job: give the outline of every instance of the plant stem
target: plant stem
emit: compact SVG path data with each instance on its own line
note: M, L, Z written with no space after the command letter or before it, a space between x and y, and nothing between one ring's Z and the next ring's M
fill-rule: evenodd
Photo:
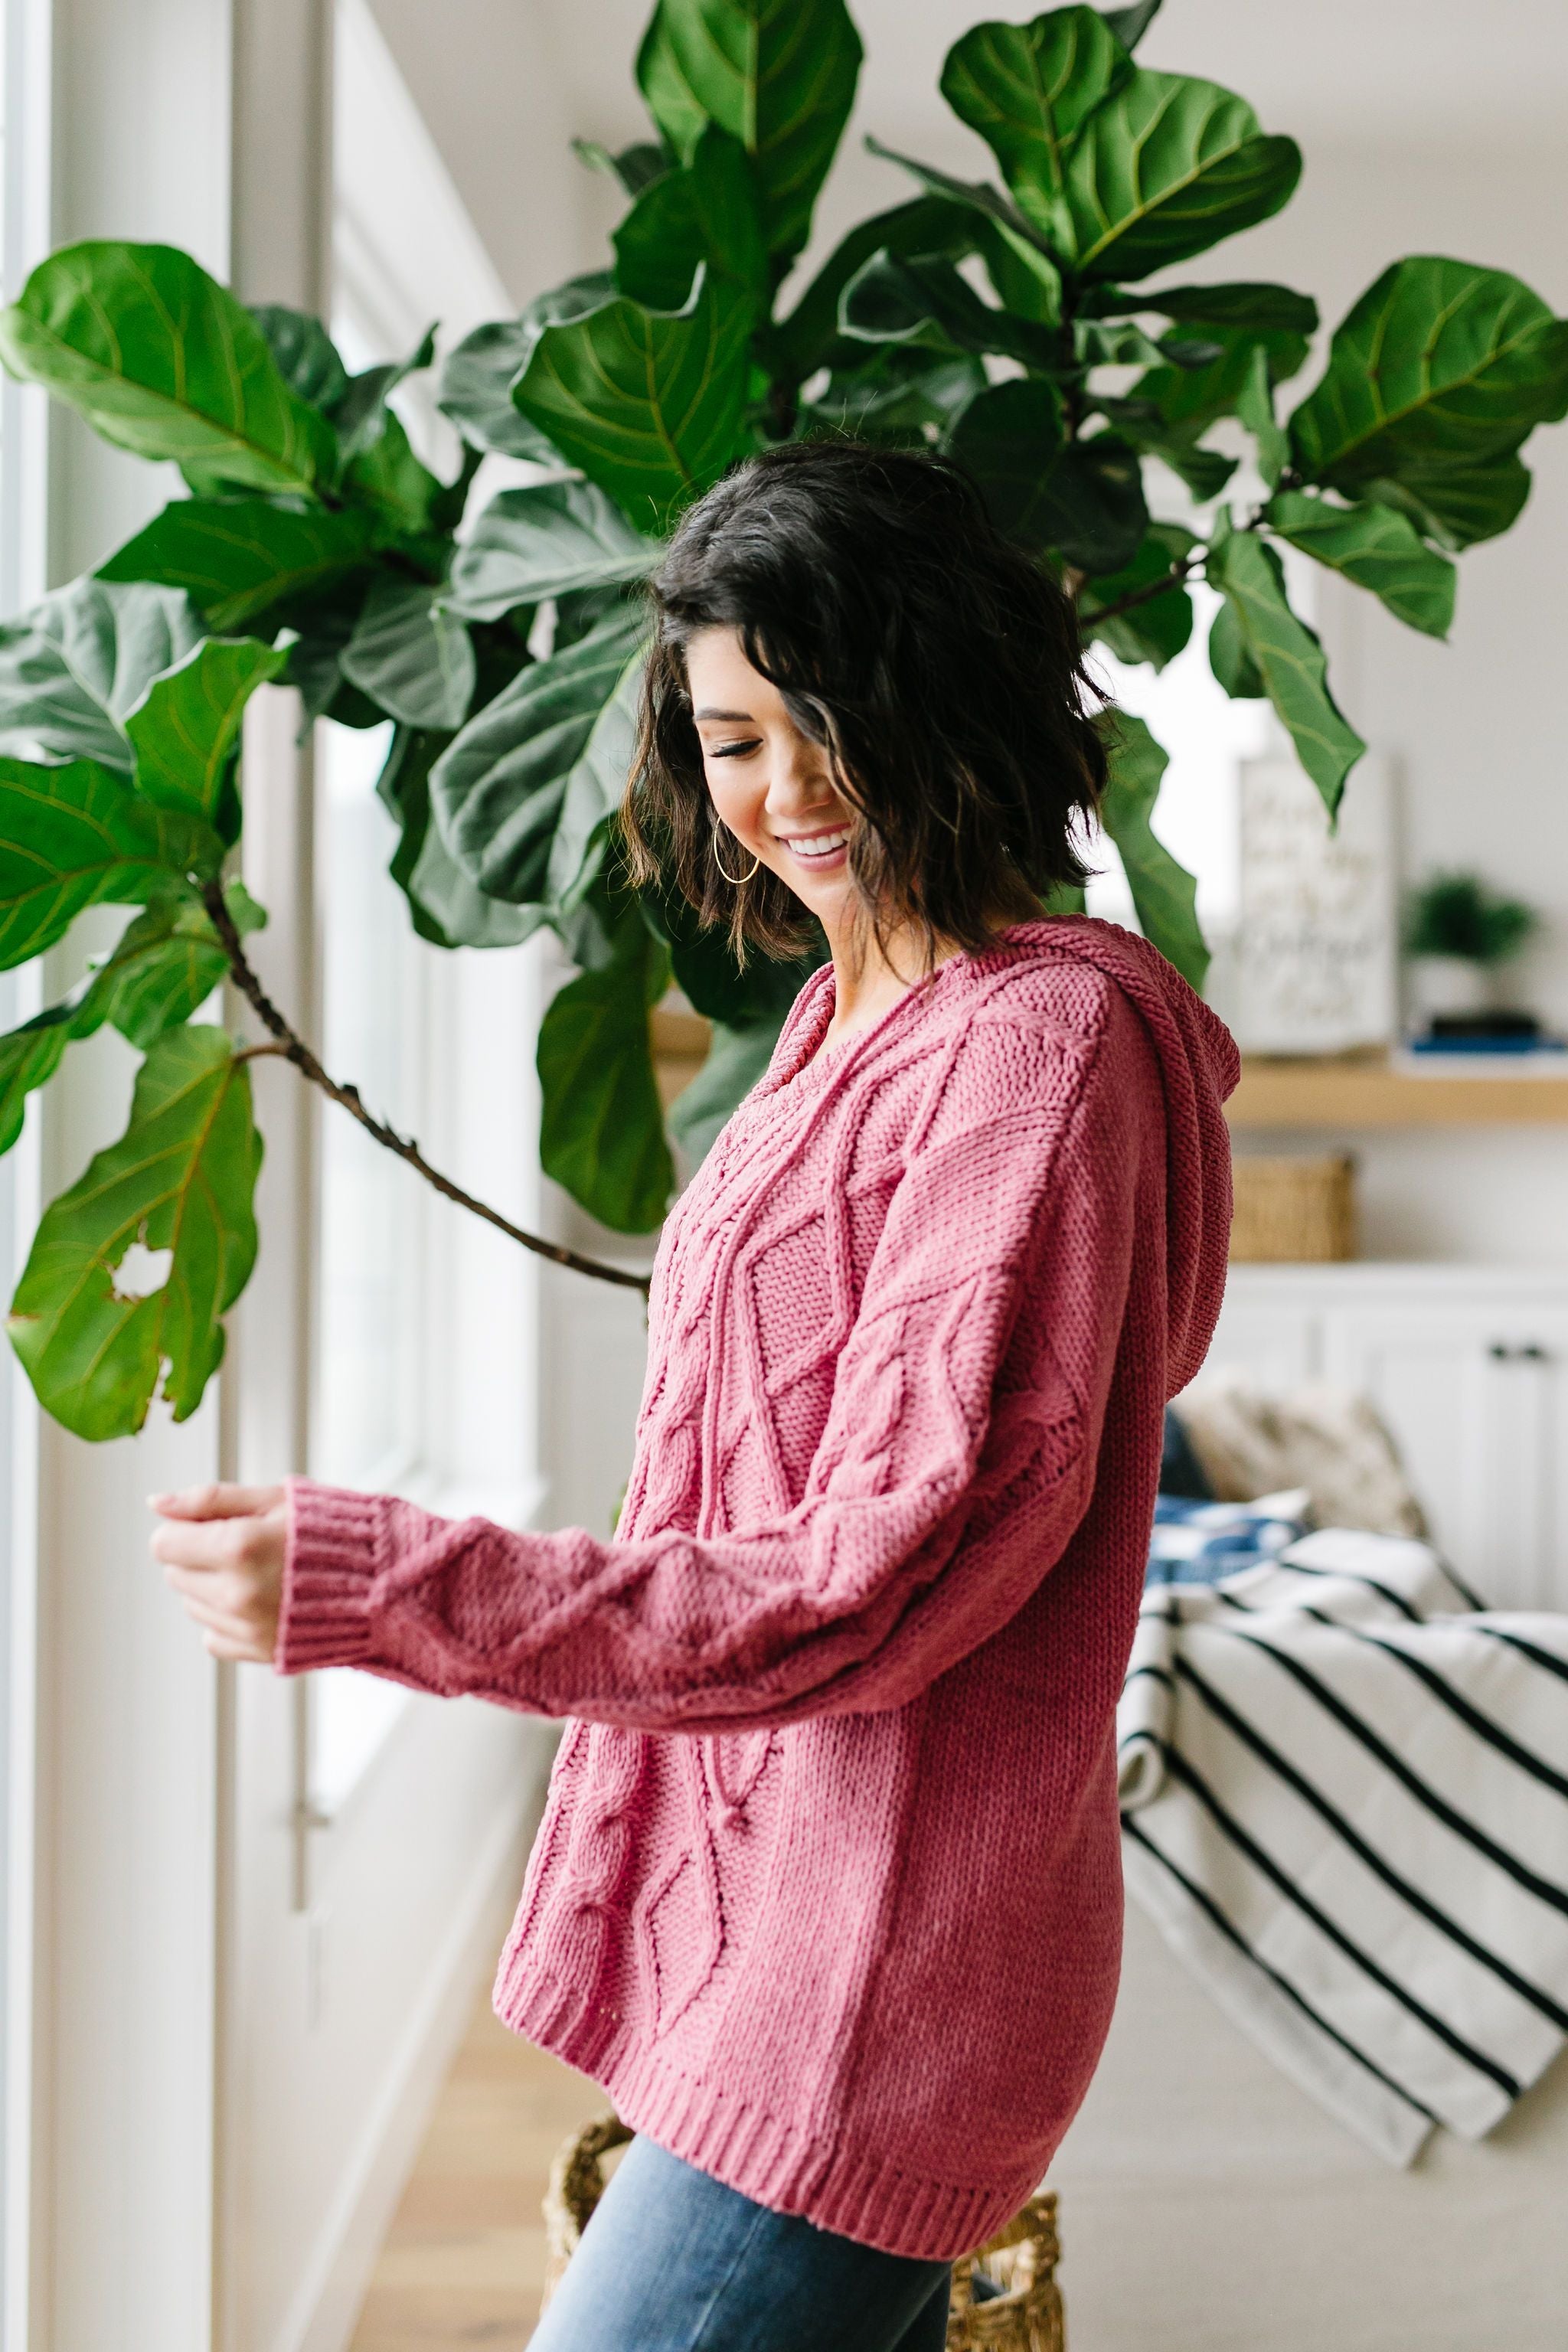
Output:
M1167 573L1153 582L1129 592L1107 605L1097 608L1085 619L1096 624L1117 617L1154 599L1184 583L1196 570L1208 551L1201 546L1174 563Z
M275 1050L295 1066L307 1079L350 1113L373 1138L412 1167L440 1194L488 1222L530 1251L564 1267L647 1296L650 1277L603 1263L526 1231L462 1189L428 1163L415 1140L404 1138L367 1110L355 1087L334 1080L267 993L249 961L217 881L204 886L203 902L225 951L235 983L277 1044Z

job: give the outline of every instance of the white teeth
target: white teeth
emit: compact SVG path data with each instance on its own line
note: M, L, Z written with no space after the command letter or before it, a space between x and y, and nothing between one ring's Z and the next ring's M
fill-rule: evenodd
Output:
M811 836L785 837L784 845L796 857L820 857L835 853L847 843L850 834L847 828L837 832Z

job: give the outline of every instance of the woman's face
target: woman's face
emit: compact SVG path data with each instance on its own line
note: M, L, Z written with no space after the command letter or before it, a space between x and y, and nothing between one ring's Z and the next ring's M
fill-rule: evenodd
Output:
M779 876L832 934L849 910L855 891L847 863L852 814L833 782L826 750L799 730L777 689L750 665L734 629L713 627L692 638L685 656L695 728L701 746L706 779L717 816L728 832L718 835L719 856L731 875L747 875L753 856Z

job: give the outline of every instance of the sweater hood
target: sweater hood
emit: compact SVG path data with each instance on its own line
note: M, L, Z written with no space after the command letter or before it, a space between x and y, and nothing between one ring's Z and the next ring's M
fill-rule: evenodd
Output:
M1145 940L1110 921L1074 915L1016 926L1007 935L1007 952L1036 952L1044 960L1065 958L1090 965L1121 990L1140 1014L1160 1066L1167 1126L1168 1393L1174 1395L1196 1374L1209 1348L1224 1290L1232 1207L1230 1139L1222 1107L1241 1075L1238 1051L1228 1029L1163 955ZM991 956L975 960L982 970L991 967Z

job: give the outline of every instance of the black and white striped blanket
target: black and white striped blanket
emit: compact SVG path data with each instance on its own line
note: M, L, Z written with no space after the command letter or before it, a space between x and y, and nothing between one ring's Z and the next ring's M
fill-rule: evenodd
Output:
M1124 1858L1128 1889L1229 2015L1294 2079L1392 2162L1409 2163L1436 2124L1479 2138L1544 2071L1568 2035L1568 1615L1483 1612L1423 1543L1332 1528L1306 1536L1272 1561L1214 1585L1151 1588L1145 1599L1118 1720Z

